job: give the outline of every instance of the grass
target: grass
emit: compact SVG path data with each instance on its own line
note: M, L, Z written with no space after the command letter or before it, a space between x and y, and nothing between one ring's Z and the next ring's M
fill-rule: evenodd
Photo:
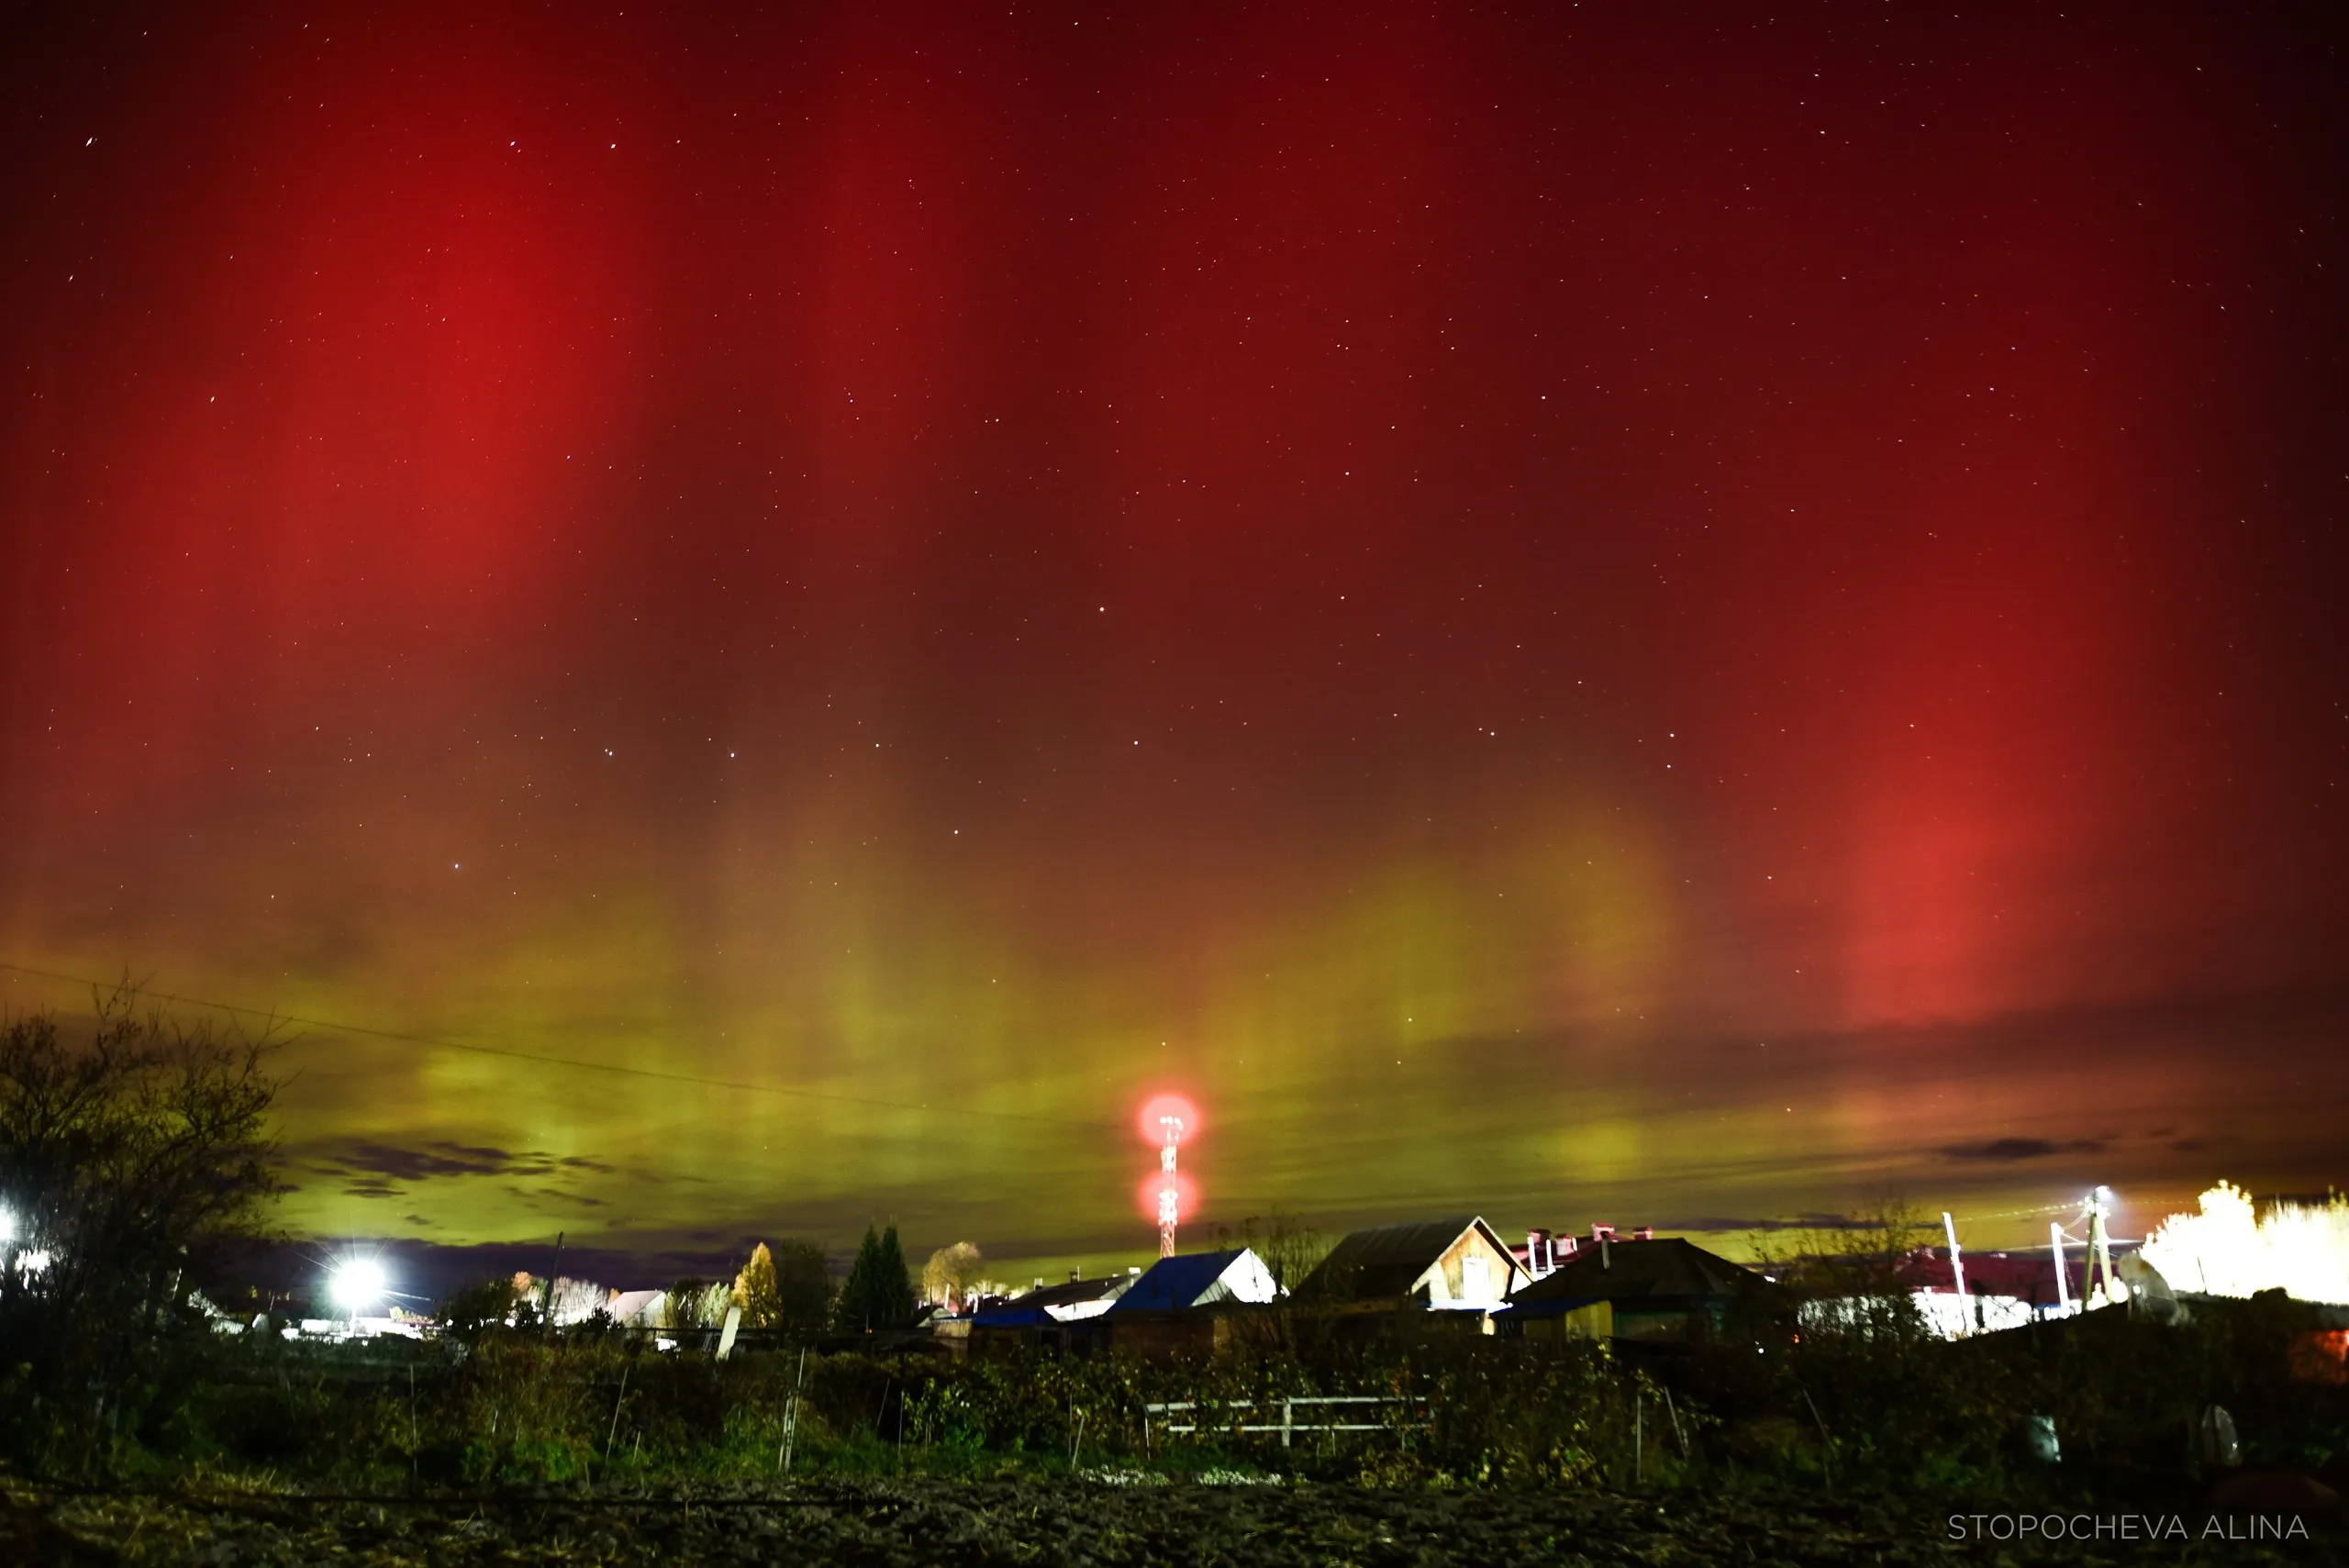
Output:
M17 1461L25 1472L225 1491L283 1488L372 1493L773 1484L787 1440L793 1476L1059 1479L1287 1475L1381 1487L1647 1490L1772 1487L1971 1500L2177 1498L2208 1484L2191 1436L2208 1404L2232 1410L2252 1462L2318 1470L2349 1463L2349 1390L2292 1376L2291 1344L2314 1323L2309 1309L2277 1297L2209 1306L2183 1327L2136 1320L2118 1310L1972 1341L1946 1344L1898 1327L1868 1336L1794 1335L1783 1320L1734 1324L1716 1341L1664 1354L1487 1339L1275 1346L1241 1356L1174 1362L1029 1354L979 1360L753 1351L720 1364L702 1355L660 1354L612 1335L541 1336L492 1329L465 1341L337 1347L250 1339L195 1341L92 1442L30 1441L39 1430L17 1429ZM1386 1432L1279 1442L1222 1431L1177 1440L1143 1426L1143 1404L1175 1399L1229 1403L1338 1392L1394 1395ZM2050 1469L2025 1455L2020 1433L2032 1415L2054 1417L2065 1462Z

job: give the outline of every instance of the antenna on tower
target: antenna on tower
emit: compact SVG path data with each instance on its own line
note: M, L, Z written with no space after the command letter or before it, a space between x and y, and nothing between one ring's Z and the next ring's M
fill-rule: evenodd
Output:
M1162 1178L1158 1197L1159 1256L1168 1259L1175 1255L1175 1229L1178 1217L1179 1196L1176 1176L1177 1150L1184 1129L1183 1118L1174 1115L1162 1115L1159 1119L1163 1134L1162 1148Z

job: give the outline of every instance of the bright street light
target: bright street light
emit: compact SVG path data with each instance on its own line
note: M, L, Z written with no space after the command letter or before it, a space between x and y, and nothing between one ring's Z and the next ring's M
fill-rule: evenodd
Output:
M372 1258L353 1258L338 1264L329 1277L329 1290L335 1301L355 1318L361 1308L383 1298L387 1291L387 1276L381 1263Z

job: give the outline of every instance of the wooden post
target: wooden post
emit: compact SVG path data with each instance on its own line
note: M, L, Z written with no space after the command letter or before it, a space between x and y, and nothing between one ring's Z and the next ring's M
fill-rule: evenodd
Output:
M1831 1491L1832 1486L1831 1460L1831 1440L1821 1417L1807 1390L1802 1388L1801 1394L1819 1430L1822 1443L1822 1469L1825 1484Z
M784 1436L778 1455L777 1475L789 1472L796 1432L796 1410L803 1384L807 1349L803 1344L793 1392L786 1405Z
M1634 1451L1635 1457L1635 1485L1643 1483L1643 1403L1641 1394L1635 1389Z
M559 1273L564 1233L559 1231L554 1251L553 1270L550 1273L544 1296L542 1337L551 1337L553 1329L552 1302Z
M616 1440L617 1429L624 1401L628 1379L632 1367L632 1362L624 1362L622 1376L607 1436L605 1459L608 1467L612 1448Z

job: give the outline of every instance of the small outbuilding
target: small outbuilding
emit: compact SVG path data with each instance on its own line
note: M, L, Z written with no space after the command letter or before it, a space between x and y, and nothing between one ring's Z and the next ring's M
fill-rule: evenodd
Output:
M1616 1240L1609 1238L1585 1247L1546 1276L1518 1290L1496 1320L1502 1332L1644 1340L1675 1340L1698 1338L1720 1330L1734 1303L1770 1288L1764 1276L1679 1238Z
M1342 1305L1491 1312L1528 1280L1526 1270L1505 1242L1479 1216L1459 1217L1357 1230L1345 1236L1297 1288L1299 1296Z

